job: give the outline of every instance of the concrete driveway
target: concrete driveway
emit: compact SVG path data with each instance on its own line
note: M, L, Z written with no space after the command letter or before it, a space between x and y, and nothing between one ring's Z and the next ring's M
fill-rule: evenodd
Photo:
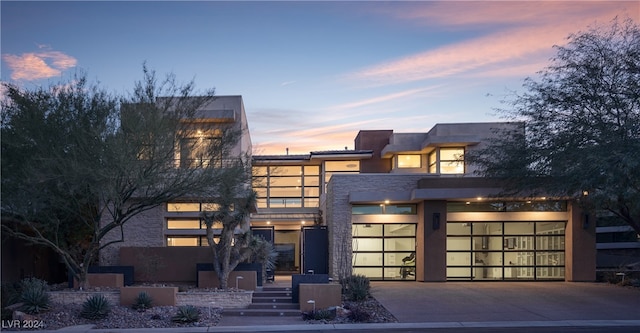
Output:
M568 320L640 320L640 290L612 285L594 283L544 282L425 282L371 282L371 293L381 303L402 323L439 322L555 321Z

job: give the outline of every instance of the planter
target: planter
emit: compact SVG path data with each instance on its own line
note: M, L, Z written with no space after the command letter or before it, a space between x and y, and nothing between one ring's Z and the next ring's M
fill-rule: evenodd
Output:
M236 281L238 289L249 290L253 291L256 290L257 284L257 276L255 271L233 271L229 273L228 282L228 288L236 288ZM220 282L217 275L215 271L198 271L198 288L220 288ZM242 278L236 280L237 276Z
M341 305L341 285L332 283L330 284L309 284L303 283L299 285L299 302L301 311L311 311L314 309L314 305L307 302L311 300L315 303L315 309L318 310Z
M314 284L329 284L329 274L293 274L292 277L292 302L296 304L299 300L299 286L301 283Z
M131 306L137 297L141 292L145 292L149 294L153 301L153 306L176 306L176 296L178 291L178 287L163 287L141 286L138 287L124 287L120 288L120 304L124 306Z

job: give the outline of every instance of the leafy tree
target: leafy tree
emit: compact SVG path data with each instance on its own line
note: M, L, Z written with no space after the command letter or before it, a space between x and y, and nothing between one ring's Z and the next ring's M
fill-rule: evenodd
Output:
M127 96L114 96L89 83L83 75L63 84L29 91L5 82L6 97L2 101L1 147L2 151L2 231L32 243L49 247L59 254L71 272L85 288L88 268L96 259L100 250L114 243L124 241L123 225L138 214L178 198L208 193L229 170L221 166L229 164L227 158L240 137L240 131L223 124L204 125L196 120L197 110L213 100L213 90L196 95L193 83L178 84L172 75L159 82L154 72L143 67L143 81L136 82L133 92ZM176 147L199 152L186 167L180 167L176 159ZM192 140L196 132L215 133L216 140ZM104 238L114 232L120 237Z
M469 161L480 166L480 174L486 177L498 177L506 180L507 192L531 195L541 194L575 198L586 208L609 211L625 221L640 234L640 27L630 19L622 20L616 18L607 26L590 27L587 31L571 34L565 46L555 46L557 53L550 65L540 72L538 79L528 78L524 81L525 92L513 96L507 102L508 107L501 110L508 119L522 123L512 131L507 131L487 147L469 155Z

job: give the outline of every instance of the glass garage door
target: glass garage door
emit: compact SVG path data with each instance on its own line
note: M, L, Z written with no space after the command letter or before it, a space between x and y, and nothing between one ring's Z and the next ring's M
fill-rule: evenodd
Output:
M447 222L447 280L564 280L565 270L565 228L566 222L561 221L543 222L530 222Z
M359 274L367 276L371 280L404 280L415 281L415 257L416 235L416 224L378 224L369 223L365 224L352 224L352 245L353 251L352 256L353 274Z

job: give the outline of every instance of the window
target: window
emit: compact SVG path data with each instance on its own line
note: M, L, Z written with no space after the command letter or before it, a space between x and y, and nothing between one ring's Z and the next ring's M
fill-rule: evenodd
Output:
M222 160L222 157L219 152L220 139L215 137L199 137L197 138L184 138L180 140L180 166L184 168L200 168L212 166L219 166Z
M253 177L253 188L257 192L258 196L257 204L259 208L287 208L318 207L320 192L320 166L316 165L310 165L306 166L298 165L291 165L287 166L254 166Z
M422 166L421 159L421 155L411 154L412 155L406 154L399 154L401 155L397 155L397 168L421 168Z
M464 162L463 158L464 154L464 148L440 148L440 174L460 174L464 173Z
M378 205L352 205L352 214L355 215L385 214L404 214L413 215L417 214L417 210L416 205L412 204L399 204L395 205L385 204Z
M353 223L352 228L352 262L354 274L362 274L373 280L415 280L416 224L397 224L369 223L363 224Z
M211 211L215 211L219 209L219 205L215 203L196 203L174 202L168 202L167 205L167 212L190 212Z

